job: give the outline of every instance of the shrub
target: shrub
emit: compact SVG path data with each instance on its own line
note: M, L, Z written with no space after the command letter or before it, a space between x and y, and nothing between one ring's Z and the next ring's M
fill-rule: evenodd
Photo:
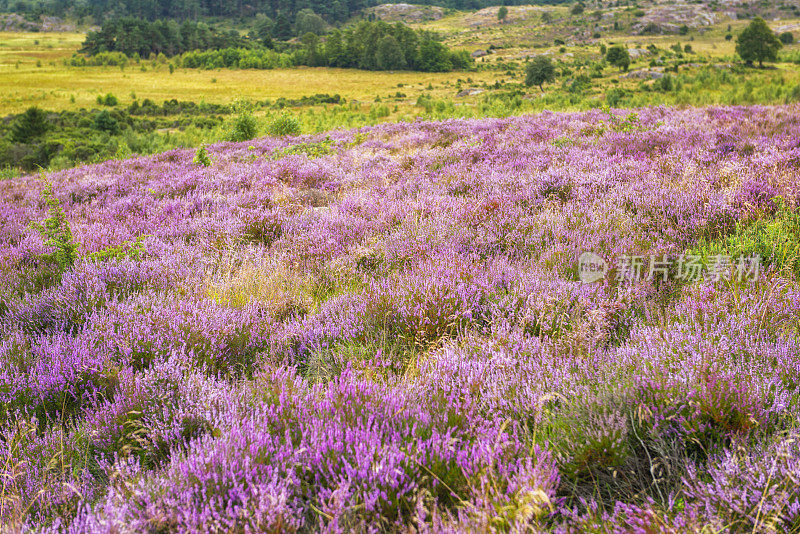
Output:
M782 44L787 45L792 44L794 41L794 37L792 33L787 31L788 32L784 32L779 35L779 39Z
M197 149L193 162L195 164L204 166L208 167L212 164L211 160L205 146L201 146L201 147Z
M32 227L42 235L46 245L52 249L50 253L43 256L42 258L59 266L62 271L72 267L77 257L78 244L74 241L70 226L66 218L59 199L53 195L52 184L45 180L42 197L48 208L48 217L41 223L33 223Z
M650 22L639 32L643 35L655 35L661 33L661 29L659 25L653 22Z
M672 92L675 88L674 78L670 74L666 74L664 77L658 80L654 84L654 88L661 91L666 92Z
M787 102L800 102L800 84L795 86L794 86L790 92L788 94L786 98Z
M616 45L607 50L606 59L611 65L619 67L622 71L627 71L630 64L630 56L626 48L620 45Z
M117 246L111 246L96 252L86 255L87 259L98 262L113 260L123 260L125 259L140 260L145 252L144 239L151 236L142 235L131 241L127 241Z
M234 121L230 132L228 138L229 141L238 142L247 141L257 136L257 123L255 118L248 111L242 111Z
M119 133L119 125L117 120L106 110L96 113L94 120L94 128L98 130L106 132L113 135Z
M97 98L97 104L112 107L118 105L118 100L113 94L109 93L104 96L100 94Z
M567 88L570 93L575 94L579 94L591 87L591 80L588 76L584 74L580 74L574 78L570 84Z
M268 130L270 135L275 136L293 135L292 136L300 135L301 131L301 127L299 121L293 117L286 115L284 115L271 122Z
M622 104L626 95L626 91L622 89L618 88L610 88L606 93L606 101L609 107L620 107L620 104Z

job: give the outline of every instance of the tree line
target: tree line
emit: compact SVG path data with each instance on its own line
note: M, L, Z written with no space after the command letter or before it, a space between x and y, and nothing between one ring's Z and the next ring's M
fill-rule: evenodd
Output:
M410 70L431 72L469 69L475 62L467 51L451 51L430 32L417 31L400 23L390 24L379 21L362 21L352 26L334 30L323 37L311 32L305 33L298 43L275 43L267 36L262 39L242 37L235 33L216 32L204 23L164 21L149 22L131 18L108 22L99 31L88 34L82 50L89 58L87 62L75 57L72 65L95 64L92 57L102 59L114 54L143 57L158 56L175 57L174 65L188 68L247 68L266 69L299 65L324 66L370 70Z
M90 56L103 52L120 52L130 56L137 54L142 57L148 57L151 53L172 56L192 50L201 50L231 48L248 48L254 46L250 40L242 37L235 30L219 31L213 27L201 22L185 21L181 24L171 20L160 20L153 22L130 17L105 22L100 30L89 32L80 51Z
M471 56L465 51L451 51L430 32L416 31L400 23L390 24L383 22L362 21L353 26L331 32L323 42L316 34L307 33L302 38L303 48L298 58L301 63L311 66L325 66L371 70L412 70L430 72L438 72L468 69L474 62Z

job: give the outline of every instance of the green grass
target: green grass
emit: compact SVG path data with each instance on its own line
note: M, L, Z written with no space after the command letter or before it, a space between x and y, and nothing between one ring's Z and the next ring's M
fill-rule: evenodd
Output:
M800 277L800 214L797 209L786 204L782 199L777 198L773 200L777 208L773 217L760 217L750 222L739 223L733 233L720 239L703 242L693 253L699 256L704 265L713 265L720 256L730 258L735 268L739 257L747 258L758 257L762 266L771 268Z

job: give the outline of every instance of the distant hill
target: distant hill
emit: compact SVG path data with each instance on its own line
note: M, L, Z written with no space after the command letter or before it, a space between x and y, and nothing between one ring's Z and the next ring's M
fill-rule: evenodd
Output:
M374 15L377 19L389 22L399 22L410 23L437 20L441 19L444 15L444 9L438 6L424 5L419 5L404 3L386 3L370 8L366 10L367 15Z
M21 14L71 15L77 17L92 17L98 22L105 19L132 16L150 20L172 18L183 20L204 17L249 18L260 12L272 18L282 14L291 18L302 9L311 9L329 22L343 21L371 7L380 6L382 2L375 0L253 0L246 2L239 0L228 2L220 0L85 0L73 3L55 0L0 0L0 12L15 12ZM496 0L424 0L418 4L465 10L473 10L499 4ZM530 0L509 0L508 5L530 4ZM552 4L565 3L561 0L546 0L534 3Z

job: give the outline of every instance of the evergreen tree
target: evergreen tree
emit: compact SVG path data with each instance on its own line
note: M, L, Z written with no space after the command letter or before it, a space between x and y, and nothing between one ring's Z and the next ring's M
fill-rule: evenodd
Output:
M498 20L503 23L506 19L508 14L508 10L506 6L501 6L498 10L498 15L497 13Z
M276 39L281 40L287 40L291 38L293 34L291 25L289 20L287 16L282 13L276 17L273 31L273 35Z
M264 41L272 37L272 34L275 22L267 16L261 15L256 18L253 30L252 35L259 40Z
M26 143L33 139L42 135L48 130L49 125L46 113L42 110L36 107L31 107L18 117L11 127L11 140L18 143Z

